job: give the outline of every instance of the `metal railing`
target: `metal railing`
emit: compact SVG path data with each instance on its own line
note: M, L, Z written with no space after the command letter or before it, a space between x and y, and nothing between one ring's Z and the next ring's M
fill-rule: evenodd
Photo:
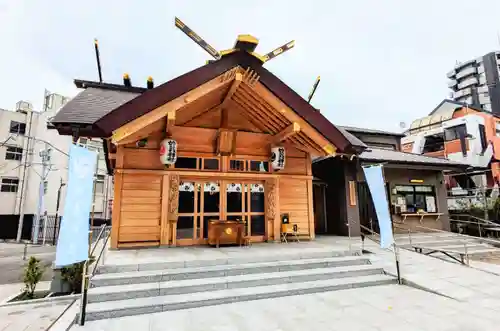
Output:
M489 220L483 219L479 217L471 215L465 214L457 214L453 215L451 215L450 214L450 222L454 222L460 224L472 224L477 226L478 228L478 233L480 238L482 238L482 234L481 227L482 225L484 230L487 227L491 228L500 229L500 224L494 222ZM474 219L475 221L456 219L451 218L454 216L459 218L462 217L466 217L469 219Z
M82 275L82 286L80 308L79 325L83 326L85 322L87 300L87 294L91 278L94 276L98 266L102 257L102 264L104 264L105 252L107 245L111 232L111 227L107 226L103 224L97 237L93 245L89 247L89 252L88 259L84 263ZM98 246L101 241L103 241L102 246L96 259L94 259L94 254ZM92 229L89 233L89 242L94 242ZM91 264L94 263L94 266L91 273L89 273L89 264Z
M441 233L447 233L447 234L451 233L455 234L451 237L458 237L459 239L463 239L464 250L465 262L468 267L470 264L470 260L468 252L467 242L465 239L465 237L475 238L473 237L467 236L443 230L436 229L423 226L416 226L416 228L424 229L424 230Z
M351 223L353 223L358 224L360 228L366 231L371 234L371 235L377 237L378 235L378 242L376 239L368 237L371 240L378 244L380 244L381 240L381 235L375 231L373 229L373 224L370 219L370 221L372 229L369 228L358 223L354 221L349 221L346 225L348 226L349 232L349 246L350 248L351 235L350 237L351 231L350 232ZM394 253L398 284L402 285L402 280L400 270L400 257L399 248L394 241L392 245ZM365 236L362 232L361 236L362 244L362 250L364 250L364 242Z

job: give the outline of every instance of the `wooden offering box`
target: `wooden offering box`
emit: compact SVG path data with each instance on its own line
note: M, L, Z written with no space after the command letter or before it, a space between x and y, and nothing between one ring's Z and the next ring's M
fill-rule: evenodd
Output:
M213 220L210 220L208 227L208 241L209 245L214 245L219 247L219 244L240 244L245 230L243 222L239 221Z

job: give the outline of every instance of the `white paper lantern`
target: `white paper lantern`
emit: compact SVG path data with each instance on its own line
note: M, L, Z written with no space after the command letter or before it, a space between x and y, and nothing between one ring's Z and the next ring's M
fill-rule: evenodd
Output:
M166 139L161 142L160 149L160 160L162 164L173 164L176 162L177 156L177 143L175 140L171 139Z
M272 147L271 150L271 164L273 169L276 170L281 170L285 168L285 148L283 147Z

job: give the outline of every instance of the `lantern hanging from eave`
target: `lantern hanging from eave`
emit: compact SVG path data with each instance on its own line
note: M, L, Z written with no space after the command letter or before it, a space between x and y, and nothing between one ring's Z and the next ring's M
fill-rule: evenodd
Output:
M175 140L171 139L165 139L161 142L160 147L160 159L161 163L166 165L173 164L176 162L177 158L177 143Z
M271 150L271 161L272 169L275 170L281 170L285 168L285 148L283 147L272 147Z

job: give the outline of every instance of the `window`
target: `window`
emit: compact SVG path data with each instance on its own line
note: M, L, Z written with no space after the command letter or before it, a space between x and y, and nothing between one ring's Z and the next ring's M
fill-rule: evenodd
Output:
M197 169L198 167L198 159L194 157L178 157L175 163L175 168L184 169Z
M88 143L88 138L82 138L84 137L80 138L79 137L78 144L79 145L83 147L86 147Z
M15 121L11 121L10 126L10 130L9 132L11 133L23 135L25 134L26 126L26 124L24 123L19 122Z
M270 166L268 161L256 160L230 160L230 170L233 171L237 171L260 172L266 172L266 173L270 171Z
M397 200L402 212L415 213L422 210L426 212L437 212L434 188L433 186L419 185L399 185L395 187Z
M269 162L265 161L249 161L249 171L258 172L269 172Z
M48 194L47 193L48 187L48 181L44 181L43 183L43 187L44 195Z
M230 170L237 171L245 171L245 161L241 160L230 160Z
M387 150L396 150L396 145L392 144L380 143L369 143L365 144L369 147L370 147Z
M433 135L425 137L425 141L423 149L423 153L436 152L445 150L444 149L444 135L442 134L435 134L437 135Z
M466 126L465 124L461 124L453 127L447 128L444 131L445 137L445 141L449 141L459 139L460 139L461 134L464 138L467 134Z
M496 136L499 137L500 137L500 122L497 122L496 125Z
M14 192L14 193L18 191L19 179L17 178L2 178L0 190L0 192Z
M219 170L219 160L217 159L211 159L205 158L207 159L202 159L203 161L203 169L206 170Z
M96 175L95 182L95 193L101 193L101 195L104 191L104 186L105 176L103 175Z
M485 127L483 124L479 124L479 133L482 150L481 151L483 154L484 152L487 148L487 140L486 136Z
M20 161L22 158L23 149L22 148L9 146L10 147L7 147L5 158L7 160L13 160Z

